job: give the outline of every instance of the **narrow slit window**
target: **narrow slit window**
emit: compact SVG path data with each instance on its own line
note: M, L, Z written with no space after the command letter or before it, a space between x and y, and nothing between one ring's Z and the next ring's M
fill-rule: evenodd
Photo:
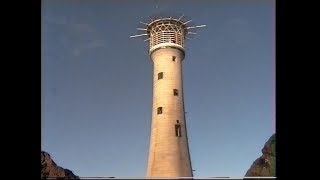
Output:
M158 107L157 110L157 114L162 114L162 107Z
M163 72L159 72L161 73L158 73L158 80L161 79L163 79Z
M178 89L173 89L173 94L174 96L178 96Z
M175 125L175 136L177 137L181 137L181 127L180 123L176 124ZM178 122L178 121L177 120L177 122Z
M172 61L175 61L176 60L176 56L172 56Z

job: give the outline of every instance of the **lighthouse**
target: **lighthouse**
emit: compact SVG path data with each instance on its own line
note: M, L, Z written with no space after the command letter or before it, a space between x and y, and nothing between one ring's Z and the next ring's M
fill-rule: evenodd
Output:
M146 33L135 35L129 37L146 37L145 41L149 41L149 53L153 68L153 86L151 128L147 170L146 177L154 178L161 177L173 178L176 177L193 177L192 168L188 143L187 126L185 113L183 86L183 63L185 56L185 40L189 34L196 34L190 30L197 28L206 26L205 25L195 26L189 26L190 20L183 20L183 16L178 18L168 17L153 18L150 22L139 22L146 27L137 29Z

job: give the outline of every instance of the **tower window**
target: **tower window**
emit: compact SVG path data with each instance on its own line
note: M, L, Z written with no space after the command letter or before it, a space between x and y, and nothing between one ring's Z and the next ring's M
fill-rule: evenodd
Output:
M177 120L177 124L175 124L175 136L177 137L181 137L181 126L179 122L179 120Z
M163 72L159 72L161 73L158 73L158 79L163 79Z
M157 110L157 114L162 114L162 107L158 107Z
M174 96L178 96L178 89L173 89L173 94Z
M176 56L172 56L172 61L175 61L176 60Z

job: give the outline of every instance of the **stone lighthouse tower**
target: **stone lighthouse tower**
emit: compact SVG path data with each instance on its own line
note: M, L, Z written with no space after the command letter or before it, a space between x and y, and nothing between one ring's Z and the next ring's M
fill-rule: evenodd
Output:
M192 20L187 21L183 21L182 16L176 19L171 17L165 18L157 18L153 19L148 23L140 22L147 26L144 28L136 28L145 32L145 34L134 35L130 37L138 37L145 36L148 38L144 41L150 41L150 46L149 53L153 66L153 89L152 120L149 153L147 171L146 177L193 177L188 142L185 113L183 91L182 64L185 57L185 51L184 47L187 34L195 34L188 30L204 26L206 25L196 26L190 26L186 25Z

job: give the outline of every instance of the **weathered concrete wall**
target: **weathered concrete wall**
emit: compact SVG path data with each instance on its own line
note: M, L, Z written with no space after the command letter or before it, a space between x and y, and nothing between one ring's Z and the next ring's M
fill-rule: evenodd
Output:
M147 173L147 177L192 177L192 171L188 147L186 127L184 108L183 93L182 70L182 62L184 55L181 50L172 48L163 48L155 51L150 55L153 62L153 97L152 120L150 143L149 155ZM178 119L181 127L181 137L177 137L175 127ZM162 114L157 114L157 108L162 106ZM163 78L158 80L158 73L163 72ZM178 95L174 96L173 90L178 89ZM176 56L175 61L173 61L173 56Z

